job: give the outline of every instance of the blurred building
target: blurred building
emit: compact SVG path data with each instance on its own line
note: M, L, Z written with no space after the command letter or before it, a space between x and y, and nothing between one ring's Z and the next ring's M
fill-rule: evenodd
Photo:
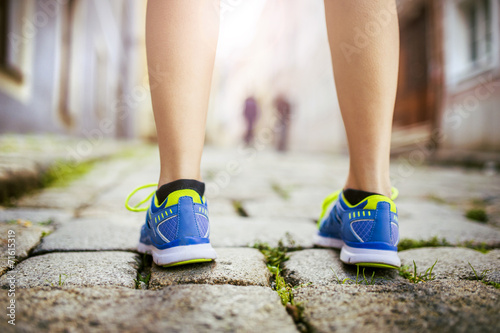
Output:
M144 48L144 25L146 1L128 0L0 0L0 132L50 132L83 136L132 137L154 135ZM221 0L221 27L207 127L207 143L232 146L242 143L245 130L244 103L247 97L254 96L262 110L255 129L255 143L261 147L275 147L279 124L273 102L280 94L290 102L290 132L288 146L293 150L341 151L346 149L346 142L335 91L322 0L269 0L231 1ZM500 0L398 0L401 35L400 73L394 120L393 152L414 151L428 158L500 160ZM360 32L375 24L383 24L383 17L375 14L374 21L360 26ZM152 69L154 83L162 79L161 69Z
M30 132L48 132L92 137L96 139L102 137L133 137L143 130L136 121L149 118L150 102L144 53L144 30L145 2L132 0L1 0L0 5L0 133L11 132L23 133Z
M399 0L398 8L400 18L401 44L400 75L394 122L395 126L394 136L396 147L408 144L413 147L416 142L420 142L420 150L427 157L433 156L438 159L462 161L475 160L483 161L490 160L500 161L500 0Z

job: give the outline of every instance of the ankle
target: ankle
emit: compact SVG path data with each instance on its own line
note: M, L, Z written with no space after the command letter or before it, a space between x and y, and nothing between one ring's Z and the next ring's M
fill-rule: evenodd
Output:
M380 194L390 198L391 196L391 186L389 181L385 182L377 182L373 181L361 182L355 182L349 179L344 186L344 190L350 189L355 190L367 192Z
M189 174L169 175L165 175L161 174L159 179L158 182L158 188L159 188L163 185L171 183L178 180L185 179L195 180L201 182L202 182L201 174L200 176L199 174L195 176Z

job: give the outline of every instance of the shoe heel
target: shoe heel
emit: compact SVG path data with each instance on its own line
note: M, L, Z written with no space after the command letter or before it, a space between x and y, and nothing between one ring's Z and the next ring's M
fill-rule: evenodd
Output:
M369 249L363 248L356 248L345 245L341 249L340 257L341 261L347 264L357 264L365 266L369 266L386 265L396 268L401 267L401 261L396 251L384 250Z

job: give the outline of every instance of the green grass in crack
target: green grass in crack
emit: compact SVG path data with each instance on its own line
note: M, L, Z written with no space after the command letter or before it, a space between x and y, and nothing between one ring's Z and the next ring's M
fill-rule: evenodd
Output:
M286 200L290 199L290 194L291 190L290 188L286 188L279 184L280 183L273 182L271 185L272 190L277 194L283 199Z
M52 286L58 286L62 287L67 279L70 275L64 274L59 274L58 282L54 283L49 281L50 280L44 280ZM64 275L64 279L63 277Z
M490 271L488 270L483 270L479 275L473 266L472 266L469 261L468 263L472 270L475 276L475 280L479 281L487 285L490 285L498 289L500 289L500 283L499 283L492 281L485 280L486 276L486 274Z
M46 220L41 222L38 222L39 225L46 226L52 225L55 222L51 219Z
M357 270L356 277L354 281L350 278L340 279L337 274L333 268L331 268L332 272L333 272L338 284L351 284L360 285L364 284L365 285L374 285L377 278L376 276L375 278L375 271L373 271L371 277L367 278L365 272L365 267L363 267L362 274L362 278L361 280L360 271L360 266L356 264Z
M271 273L276 274L279 270L279 265L289 259L287 255L287 247L285 247L283 242L284 241L280 240L277 247L272 247L267 243L263 243L259 242L255 243L253 247L259 250L263 254L265 258L266 264Z
M287 312L293 319L295 323L300 323L307 326L308 325L304 322L303 313L304 308L301 303L296 302L294 298L294 290L303 286L292 287L291 285L287 283L281 273L280 265L289 259L286 252L291 249L297 250L301 247L296 247L295 243L290 234L286 233L286 238L288 246L287 247L281 238L278 242L277 247L272 247L267 243L257 242L252 246L259 250L264 255L267 267L273 275L274 281L274 287L280 298L282 303L286 308Z
M134 279L135 285L137 290L138 289L139 289L142 281L147 287L149 285L150 277L151 277L151 273L150 273L146 275L142 275L141 273L137 273L137 279Z
M425 197L429 200L439 204L446 204L448 203L445 199L434 194L429 194L429 195Z
M468 248L481 252L482 253L487 253L495 247L488 244L484 242L478 243L471 241L465 241L458 246Z
M288 303L293 304L294 304L294 299L293 290L292 286L285 281L284 277L281 276L281 271L278 266L275 271L276 271L275 276L274 275L275 279L276 290L281 299L282 305L286 306Z
M245 217L249 217L249 215L248 213L243 206L242 201L238 200L231 200L232 204L235 211L239 216Z
M398 247L398 251L429 247L460 247L469 248L478 251L482 253L487 253L495 247L484 242L479 243L471 240L460 243L454 245L448 241L444 238L439 238L435 236L430 239L426 240L422 240L404 239L399 242Z
M445 238L441 238L441 239L436 236L435 236L428 240L418 240L408 239L406 238L401 240L398 245L398 251L402 251L410 249L420 248L427 247L443 247L452 246L452 244L448 242Z
M151 275L150 269L151 265L151 259L152 257L145 254L143 254L142 259L139 257L135 257L135 261L137 265L137 275L136 279L134 279L136 289L142 288L141 287L141 282L145 284L148 288Z
M468 219L483 223L485 223L488 221L488 217L486 212L484 208L472 208L468 210L467 211L465 215Z
M81 177L86 174L93 169L97 161L98 160L92 160L79 163L75 163L64 161L58 161L46 171L43 175L41 179L41 187L63 187L68 185L72 181Z
M425 282L434 280L435 278L432 274L432 272L438 260L436 260L434 264L430 267L423 273L418 273L417 270L417 266L414 260L413 263L413 269L409 268L411 267L407 265L405 265L399 268L399 275L409 280L410 282L415 283Z

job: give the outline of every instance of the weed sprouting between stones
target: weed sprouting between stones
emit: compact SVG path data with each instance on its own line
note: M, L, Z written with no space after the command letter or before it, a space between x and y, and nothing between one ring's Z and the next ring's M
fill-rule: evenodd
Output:
M135 259L137 266L137 277L138 278L134 279L136 289L141 289L141 283L144 283L146 287L149 286L149 282L151 277L150 266L151 268L151 257L146 255L147 254L143 254L142 261L141 258L137 257Z
M484 254L489 252L490 251L495 247L490 245L489 245L485 242L478 243L471 241L466 241L459 245L461 247L469 248L480 252Z
M242 217L249 217L249 215L248 213L243 206L242 201L238 200L233 200L231 201L234 209L237 214Z
M475 276L475 280L479 281L487 285L490 285L498 289L500 289L500 283L495 282L493 281L489 281L485 280L486 274L490 271L488 270L483 270L478 276L477 272L472 265L471 265L469 261L468 263L472 270Z
M409 280L410 282L415 283L425 282L434 280L435 278L432 274L433 269L437 263L438 261L437 259L434 264L430 267L423 273L417 273L417 266L414 260L413 263L413 272L408 265L405 265L399 268L399 275Z
M450 243L444 238L439 239L437 236L435 236L428 240L423 240L403 239L401 240L398 245L398 251L402 251L410 249L420 248L427 247L445 247L452 246L452 244Z
M289 259L286 252L291 249L301 249L296 247L295 246L295 242L288 232L285 236L289 245L288 247L284 244L283 240L279 239L277 247L272 247L267 243L257 242L252 246L259 250L264 255L267 267L274 277L273 288L278 294L281 300L282 304L286 307L287 313L291 316L298 327L303 327L307 326L303 318L303 313L304 309L302 303L295 302L294 295L294 290L303 287L303 285L294 287L287 283L281 273L280 265Z
M468 219L483 223L485 223L488 221L488 217L486 212L484 208L472 208L468 210L467 210L465 214L465 215Z
M144 276L142 274L138 273L137 275L137 279L134 279L135 285L137 290L138 289L139 289L141 285L141 282L143 282L146 286L149 285L149 281L151 276L151 273L148 274Z
M70 275L64 274L59 274L58 282L55 283L60 287L63 286L65 282ZM56 286L55 285L54 283L49 281L50 280L44 280L52 286ZM64 279L61 277L64 276Z
M363 267L362 273L362 277L363 279L360 278L360 266L356 264L357 268L357 272L355 281L349 278L341 279L340 279L337 274L333 268L330 268L334 274L336 279L339 284L350 284L354 283L356 285L362 285L363 283L366 285L374 285L377 278L376 276L375 278L375 272L374 270L369 280L367 278L365 274L365 267Z
M271 185L272 190L279 196L283 199L285 200L289 200L290 198L290 194L291 190L290 188L286 188L279 184L280 183L273 182Z
M93 169L97 161L98 160L91 160L78 163L74 163L60 160L58 161L45 172L40 179L41 187L63 187L68 185L72 181L81 177L86 174Z
M398 247L398 251L428 247L463 247L472 249L483 253L487 253L489 251L494 248L494 247L484 242L479 243L472 241L465 241L461 243L454 245L444 238L439 238L435 236L427 240L423 240L403 239L399 242Z
M275 274L279 269L279 265L289 259L287 255L287 249L284 245L282 240L280 240L277 247L270 247L268 243L263 243L257 242L253 247L259 250L263 254L265 258L266 264L271 273Z

